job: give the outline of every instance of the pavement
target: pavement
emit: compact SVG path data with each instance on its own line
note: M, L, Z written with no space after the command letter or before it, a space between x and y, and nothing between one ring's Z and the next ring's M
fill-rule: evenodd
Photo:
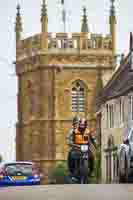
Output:
M86 185L56 185L36 186L25 186L19 187L21 186L15 187L4 187L0 188L0 200L81 200L88 199L93 200L97 199L101 200L133 200L133 184L105 184L107 185L99 184L96 185L90 184Z

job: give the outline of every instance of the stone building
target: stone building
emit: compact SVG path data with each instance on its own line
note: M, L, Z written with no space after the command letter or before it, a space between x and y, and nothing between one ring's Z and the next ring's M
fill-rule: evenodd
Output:
M81 32L69 34L65 33L57 33L54 35L48 32L48 20L47 9L45 0L43 0L41 18L41 33L35 35L25 39L22 38L22 27L20 11L20 6L17 7L16 25L15 29L16 33L16 72L18 79L18 116L16 136L16 160L32 160L39 163L42 169L47 168L49 169L59 162L66 160L68 149L66 142L66 135L71 126L72 119L75 115L86 117L90 123L89 122L90 128L94 130L96 128L95 107L95 101L99 85L99 80L102 80L104 86L111 76L113 69L114 71L115 43L116 38L115 34L116 20L114 9L114 0L112 2L109 20L110 31L108 35L104 36L100 34L96 34L89 31L85 7L83 10L83 17L81 27Z
M117 158L116 153L119 146L123 141L130 129L133 124L133 45L132 34L130 34L130 51L126 57L122 57L120 65L114 73L112 77L102 91L101 90L100 98L97 98L98 113L101 117L101 142L102 146L101 150L102 160L102 182L113 182L117 181Z

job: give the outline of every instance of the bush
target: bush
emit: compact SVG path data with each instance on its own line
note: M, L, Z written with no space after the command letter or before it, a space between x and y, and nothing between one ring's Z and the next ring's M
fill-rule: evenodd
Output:
M97 146L96 159L94 165L94 176L91 180L91 183L100 183L101 179L101 150L100 145L98 148Z
M59 164L51 171L51 176L50 177L52 185L53 184L62 184L66 183L66 179L68 174L67 166L66 162L63 162Z

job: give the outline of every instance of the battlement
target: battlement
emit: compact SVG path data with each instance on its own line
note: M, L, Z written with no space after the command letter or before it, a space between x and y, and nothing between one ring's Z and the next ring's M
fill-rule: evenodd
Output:
M97 49L112 50L112 40L110 35L103 36L102 34L76 33L69 34L67 33L41 33L31 37L18 41L17 46L17 58L22 57L32 56L37 54L41 52L44 50L49 54L53 54L67 53L71 54L72 53L79 53L79 49L81 51L83 50L87 52L93 49ZM47 44L47 49L43 44L45 41Z

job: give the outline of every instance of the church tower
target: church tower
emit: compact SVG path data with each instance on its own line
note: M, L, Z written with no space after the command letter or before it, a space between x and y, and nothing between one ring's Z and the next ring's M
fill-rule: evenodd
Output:
M85 117L89 122L89 128L94 131L96 127L95 106L95 100L97 92L101 86L101 81L104 86L109 79L114 69L115 36L114 32L115 22L114 14L112 11L110 18L110 23L111 30L110 34L104 36L101 34L94 33L89 30L87 19L87 11L85 7L83 9L83 13L81 27L81 31L78 33L72 33L71 37L67 33L63 32L56 33L54 37L52 33L48 33L48 11L45 0L42 1L41 23L41 31L40 33L25 39L21 37L22 27L20 13L20 6L17 7L16 28L16 72L18 79L18 116L16 136L16 154L17 160L31 160L40 164L42 170L46 168L50 171L57 163L66 161L67 157L68 149L66 142L66 136L72 125L72 120L74 116Z

